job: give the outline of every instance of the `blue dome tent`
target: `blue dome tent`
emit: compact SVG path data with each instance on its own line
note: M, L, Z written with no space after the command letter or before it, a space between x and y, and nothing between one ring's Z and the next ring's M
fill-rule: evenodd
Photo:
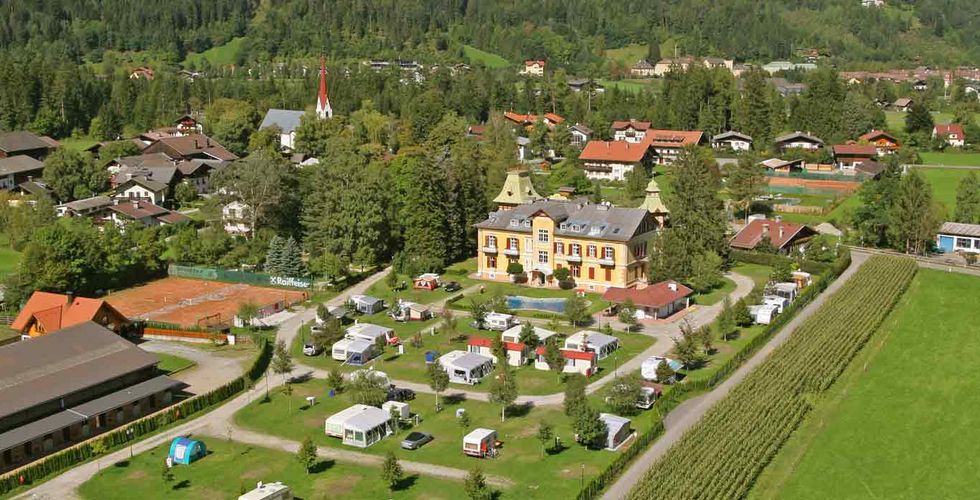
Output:
M206 448L203 442L183 437L177 437L172 442L169 451L168 457L171 458L174 464L182 464L187 465L194 461L204 457L207 453Z

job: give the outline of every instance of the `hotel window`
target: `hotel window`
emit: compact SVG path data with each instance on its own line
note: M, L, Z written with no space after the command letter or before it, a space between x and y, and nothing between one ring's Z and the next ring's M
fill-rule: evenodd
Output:
M570 266L571 270L572 276L576 278L580 278L581 276L581 266L574 265L576 266Z
M555 245L555 253L558 255L563 255L564 253L564 244L560 242L556 242Z
M597 255L597 249L596 245L589 244L587 248L587 257L596 257Z
M538 254L538 263L543 264L547 264L549 260L548 257L548 252L546 251L539 251Z
M580 256L581 254L581 245L577 244L571 244L570 247L570 254L576 256Z
M538 242L545 243L549 242L549 238L548 231L545 229L539 229L537 233L538 235Z
M612 260L614 257L614 249L611 247L604 247L603 250L603 258L605 259Z
M489 247L496 247L496 243L497 241L496 236L488 235L486 238L486 246Z
M486 264L488 268L495 268L497 267L496 256L487 256L486 259Z
M519 248L519 239L514 237L510 237L512 238L508 238L508 242L507 247L509 249L518 250Z

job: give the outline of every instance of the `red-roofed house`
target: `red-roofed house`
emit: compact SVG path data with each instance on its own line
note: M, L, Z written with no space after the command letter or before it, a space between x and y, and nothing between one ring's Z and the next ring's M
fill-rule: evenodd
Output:
M507 111L503 113L504 118L516 125L522 126L530 130L538 120L539 116L534 114L523 114ZM565 119L559 115L552 113L547 113L541 116L545 125L552 129L557 125L565 121Z
M176 224L191 221L188 216L164 208L146 201L135 199L130 201L122 200L109 207L110 220L121 228L130 223L138 223L145 227Z
M616 141L624 141L636 143L640 143L644 138L651 125L651 122L638 121L631 119L623 121L614 121L611 127L614 135L613 138Z
M545 71L546 61L542 60L524 60L524 66L519 73L523 75L538 76L543 76Z
M673 163L677 158L685 147L701 144L704 137L703 132L699 131L686 131L664 130L651 129L645 135L644 142L649 143L656 154L656 163L665 165Z
M561 349L562 356L565 360L565 364L563 368L563 373L580 373L586 376L590 376L597 371L597 355L595 352L574 350L565 349Z
M589 141L580 154L579 158L583 163L583 169L589 179L624 180L626 174L636 168L646 168L652 163L654 154L646 141L639 143L623 141Z
M20 332L22 336L36 337L57 331L57 330L89 321L93 321L118 333L123 325L128 324L128 319L106 302L100 299L93 299L40 291L36 291L31 296L10 327Z
M937 137L943 139L949 146L956 147L961 147L965 146L965 134L961 125L957 124L935 124L932 134L932 137L936 138Z
M642 316L657 319L665 318L684 310L689 306L690 301L689 297L693 294L693 290L675 281L669 280L650 285L643 288L608 288L601 299L613 303L622 304L629 300L636 306L638 312L643 312Z
M876 147L878 155L880 156L892 153L901 147L901 145L897 138L887 132L878 130L873 130L859 137L859 142L871 144Z
M841 144L833 146L833 150L835 162L842 172L854 172L855 167L859 164L877 157L878 152L876 146L869 144Z
M806 244L816 235L816 231L805 225L791 223L766 219L754 219L733 237L730 243L733 248L748 250L753 250L766 239L781 253L786 254Z

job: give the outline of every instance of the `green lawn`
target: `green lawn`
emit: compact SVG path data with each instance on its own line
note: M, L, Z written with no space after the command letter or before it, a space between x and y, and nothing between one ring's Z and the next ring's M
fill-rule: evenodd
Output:
M64 148L82 151L91 146L99 142L98 139L90 137L68 137L57 140Z
M956 193L959 182L971 172L970 170L956 169L945 169L923 168L918 170L929 183L932 188L934 198L945 205L950 216L952 215L955 209Z
M469 45L464 45L463 47L464 55L471 64L482 64L490 68L495 69L508 67L510 64L506 59L496 54L484 51Z
M706 293L694 295L693 300L696 303L702 305L711 305L722 301L724 297L728 295L735 290L736 286L735 282L727 278L723 278L721 286Z
M617 88L620 90L632 92L639 92L645 90L659 90L662 86L662 80L639 79L637 80L621 80L599 79L598 83L609 89L613 88Z
M168 374L173 374L190 368L196 365L194 361L178 356L165 353L154 353L160 360L159 364L157 365L160 370Z
M410 403L412 412L419 414L422 420L417 430L431 433L436 439L419 450L409 451L400 449L399 443L410 430L403 430L364 450L343 445L339 439L326 436L323 427L325 418L351 405L349 399L342 394L329 399L326 384L319 379L294 385L290 408L279 390L274 391L270 402L257 401L235 414L236 422L244 427L298 441L310 435L318 445L379 455L393 450L399 458L465 469L480 466L486 474L508 478L516 485L503 491L503 498L574 498L580 489L582 477L586 481L597 474L622 451L588 450L574 443L571 423L559 406L523 408L511 411L505 422L500 421L500 406L476 401L444 401L444 411L434 412L435 396L421 394ZM495 429L503 446L499 458L482 460L463 456L461 449L462 437L476 427ZM540 422L548 422L554 427L555 433L568 448L556 454L545 454L541 444L535 437ZM654 412L647 412L633 418L633 429L643 430L652 427ZM456 408L463 408L469 416L470 424L468 428L461 427L455 415ZM316 406L306 408L305 396L317 396ZM592 405L598 405L596 398L592 398Z
M980 166L980 153L972 152L963 152L947 151L945 152L920 152L919 155L922 159L922 163L928 165L968 166Z
M10 248L9 236L5 232L0 232L0 277L2 277L15 271L16 271L22 257L22 254Z
M641 59L646 59L648 52L648 44L631 44L624 47L613 49L609 49L605 50L605 58L609 60L615 61L626 65L631 66ZM648 61L653 65L658 61Z
M886 111L886 129L893 132L898 133L904 132L905 121L906 113L899 111ZM932 111L934 123L947 123L951 122L953 117L952 113Z
M976 408L980 405L980 379L968 366L980 353L975 324L975 301L980 292L980 278L931 270L920 270L906 293L862 352L817 406L762 475L751 496L761 498L973 498L980 489L980 476L975 473L976 442L980 437Z
M384 299L387 304L391 305L397 303L398 298L413 302L428 304L457 295L460 291L450 293L441 287L431 291L425 290L416 290L412 288L412 277L405 275L399 275L399 283L404 285L400 290L393 290L387 286L385 278L377 282L367 289L366 294L378 298ZM462 262L451 265L440 275L443 282L457 281L464 289L478 282L468 276L477 271L476 257Z
M213 47L201 53L188 53L184 61L185 65L195 64L199 65L205 61L207 61L214 65L229 65L234 63L237 55L246 39L245 37L237 37L220 46Z
M204 441L210 453L204 458L189 465L178 465L173 469L174 481L169 484L163 480L161 472L169 447L169 443L136 456L133 460L125 460L112 465L103 465L102 471L81 485L78 491L83 499L94 500L172 498L210 500L215 499L237 499L243 489L250 490L260 481L269 482L281 481L289 486L296 498L309 499L333 498L342 499L389 498L389 493L380 478L377 468L327 460L320 461L308 475L290 453L248 445L219 438L205 437ZM407 473L399 488L391 498L452 498L461 496L463 491L461 483Z

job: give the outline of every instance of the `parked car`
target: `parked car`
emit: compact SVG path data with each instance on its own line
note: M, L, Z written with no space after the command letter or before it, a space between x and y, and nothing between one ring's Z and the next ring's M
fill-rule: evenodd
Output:
M433 436L429 433L413 431L401 443L401 448L408 450L414 450L433 440Z
M452 281L447 283L443 286L443 287L445 291L450 292L454 292L458 291L462 289L461 285L457 282L456 281Z
M387 401L397 401L402 402L414 400L416 396L415 391L405 388L399 388L393 385L390 385L387 396Z
M482 322L481 322L474 320L475 321L471 321L469 325L473 328L479 330L488 330L489 328Z
M314 344L310 342L306 342L303 346L303 354L306 356L315 356L319 355L322 351L319 347Z

